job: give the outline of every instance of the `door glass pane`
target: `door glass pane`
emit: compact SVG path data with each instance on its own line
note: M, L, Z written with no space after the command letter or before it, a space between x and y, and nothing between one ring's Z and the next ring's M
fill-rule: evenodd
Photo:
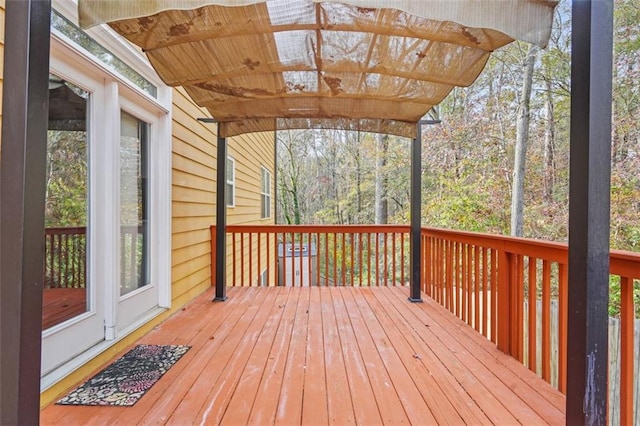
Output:
M149 125L122 110L121 115L120 166L120 222L121 228L120 249L121 271L120 294L123 295L149 284L148 261L149 234L148 229L148 204L147 199L148 177L147 157Z
M47 141L45 225L45 255L43 297L43 330L88 311L87 294L89 287L87 270L88 210L89 188L87 114L90 93L52 74L49 77L49 116Z

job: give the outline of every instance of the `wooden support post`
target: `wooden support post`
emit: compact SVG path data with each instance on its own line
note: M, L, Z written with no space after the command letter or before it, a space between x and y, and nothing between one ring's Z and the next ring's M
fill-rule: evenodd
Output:
M0 366L0 425L37 425L39 421L43 272L45 243L44 220L46 159L48 116L48 89L51 3L46 0L6 0L4 60L4 71L2 141L2 154L0 158Z
M568 424L603 425L607 423L608 319L610 208L610 185L612 72L613 0L573 0L572 10L571 107L570 144L569 255L567 385L566 414Z
M216 206L216 238L215 243L216 247L215 278L215 301L223 301L227 299L226 292L226 185L227 163L227 139L221 136L221 127L218 123L217 138L217 183Z
M410 221L411 225L410 230L410 292L409 301L416 303L422 302L420 286L421 286L421 223L421 143L422 135L421 128L422 126L420 122L417 125L417 137L412 141L411 158L411 217Z
M511 294L511 275L512 269L510 256L503 248L498 251L498 272L497 327L497 345L498 349L507 354L512 354L511 347L512 344L511 339L511 303L512 299Z

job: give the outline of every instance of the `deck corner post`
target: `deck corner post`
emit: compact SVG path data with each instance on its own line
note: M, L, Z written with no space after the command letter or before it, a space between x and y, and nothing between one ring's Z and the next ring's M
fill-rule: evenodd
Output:
M44 235L44 220L48 115L48 91L51 2L47 0L6 0L5 25L2 142L2 153L0 160L0 319L0 424L38 425L39 421L40 395L43 271L45 246Z
M612 85L613 0L575 0L572 5L571 107L570 140L569 259L567 358L567 393L566 406L567 424L601 425L607 423L608 375L608 331L610 204Z
M227 138L221 136L221 126L218 122L217 137L217 175L216 212L215 247L215 296L214 301L223 301L227 300L226 291L226 193L227 157Z
M417 136L412 140L411 157L411 177L410 240L410 291L409 302L418 303L422 302L421 293L422 272L421 267L421 163L421 158L422 122L417 122Z
M498 349L507 354L512 354L511 329L511 256L506 252L504 248L501 248L498 253L498 283L497 316L497 345Z

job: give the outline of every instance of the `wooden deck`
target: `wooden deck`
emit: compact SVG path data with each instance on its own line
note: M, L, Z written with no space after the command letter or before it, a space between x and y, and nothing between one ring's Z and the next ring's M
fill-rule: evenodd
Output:
M43 290L43 315L42 326L43 330L51 327L83 313L86 312L86 288L52 288Z
M514 359L501 353L488 341L437 304L425 297L425 304L412 304L407 301L408 289L404 287L353 288L349 287L275 288L229 288L227 302L211 302L212 293L208 292L147 335L137 343L187 344L193 347L134 407L113 407L48 406L42 412L41 424L220 424L401 424L564 424L565 397L533 374Z

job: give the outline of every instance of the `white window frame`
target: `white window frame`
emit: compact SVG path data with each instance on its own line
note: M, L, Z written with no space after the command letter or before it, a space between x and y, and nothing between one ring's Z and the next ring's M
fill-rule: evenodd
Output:
M235 159L231 155L227 155L227 159L225 175L225 181L227 186L225 189L226 207L234 208L236 205L235 199L236 197L236 174ZM231 186L232 191L230 195L229 191L229 186ZM231 179L229 179L229 172L231 172Z
M271 187L272 175L270 171L265 167L261 165L261 171L260 204L261 214L260 212L261 219L270 219L271 217L272 204ZM268 187L265 193L265 177L268 177ZM265 200L268 200L268 208L265 216Z

